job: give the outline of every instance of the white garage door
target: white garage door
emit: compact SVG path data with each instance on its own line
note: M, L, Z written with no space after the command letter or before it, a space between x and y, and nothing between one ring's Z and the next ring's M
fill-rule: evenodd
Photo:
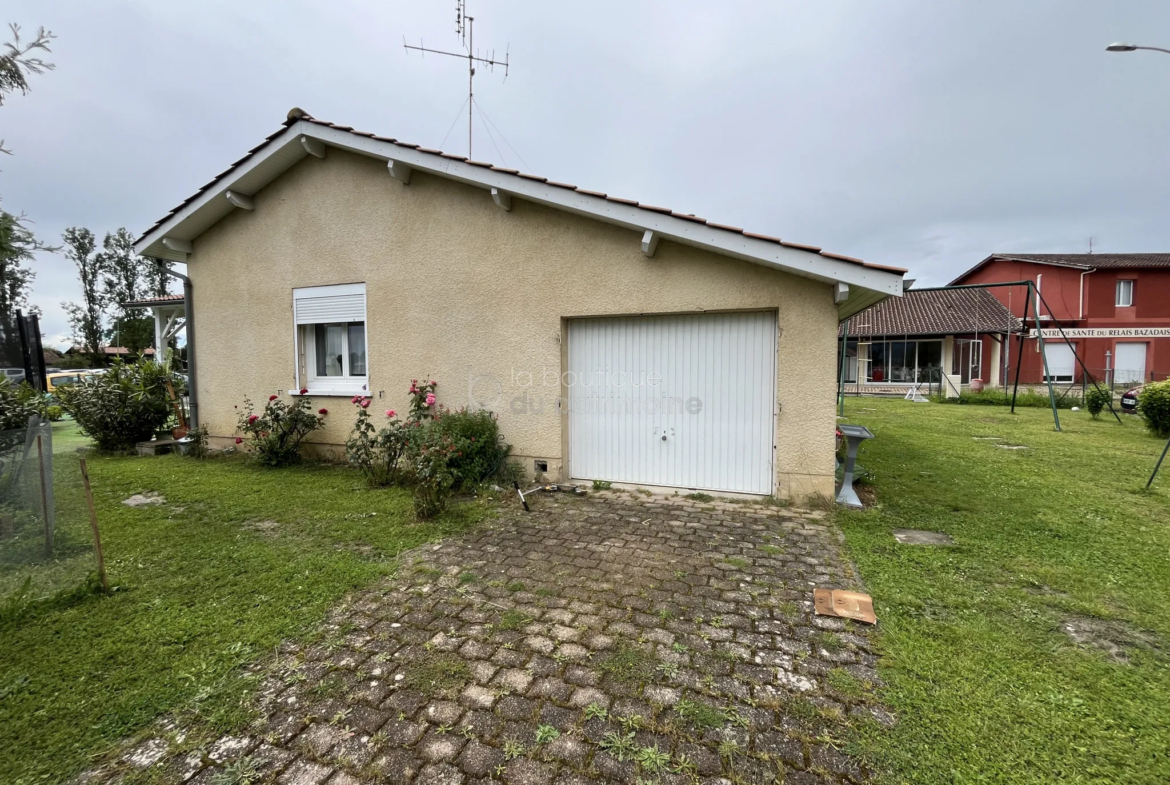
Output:
M568 354L570 473L574 478L760 494L772 494L777 329L775 313L742 313L587 319L570 322Z
M1116 343L1114 382L1119 383L1131 383L1145 381L1146 377L1146 363L1147 343L1142 342L1138 343Z
M1070 382L1075 380L1076 360L1073 348L1069 344L1059 340L1045 340L1044 349L1049 375L1054 382Z

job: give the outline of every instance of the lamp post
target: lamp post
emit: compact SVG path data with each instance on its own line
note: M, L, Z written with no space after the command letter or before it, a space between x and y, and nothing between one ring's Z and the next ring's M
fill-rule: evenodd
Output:
M1157 51L1170 54L1170 49L1157 47L1141 46L1125 43L1112 43L1106 47L1106 51L1113 52L1131 52L1137 50L1146 50Z

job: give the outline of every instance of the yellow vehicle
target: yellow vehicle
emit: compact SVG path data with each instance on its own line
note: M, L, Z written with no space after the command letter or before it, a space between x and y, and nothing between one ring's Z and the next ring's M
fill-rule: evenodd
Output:
M51 373L47 375L47 392L52 395L58 387L77 383L83 378L89 377L93 375L90 371L68 371L66 372Z

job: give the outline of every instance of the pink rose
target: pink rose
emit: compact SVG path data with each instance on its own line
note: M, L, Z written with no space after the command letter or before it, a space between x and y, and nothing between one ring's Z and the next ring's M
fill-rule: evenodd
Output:
M361 401L360 405L362 409L367 409L371 403L372 399L366 398Z
M434 406L436 399L434 393L428 393L425 400L427 406Z
M237 444L241 444L243 441L244 440L240 437L236 437L235 439L235 443Z
M392 418L396 416L396 411L392 409L386 411L386 415L388 418Z
M328 410L326 408L322 408L318 410L318 414L321 415L326 415L328 414Z

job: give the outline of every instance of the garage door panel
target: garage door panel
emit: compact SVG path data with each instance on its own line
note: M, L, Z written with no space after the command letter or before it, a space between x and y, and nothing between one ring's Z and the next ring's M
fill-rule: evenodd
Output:
M772 456L773 451L776 324L772 313L740 313L575 320L569 326L569 414L570 468L575 478L770 494L773 483Z

